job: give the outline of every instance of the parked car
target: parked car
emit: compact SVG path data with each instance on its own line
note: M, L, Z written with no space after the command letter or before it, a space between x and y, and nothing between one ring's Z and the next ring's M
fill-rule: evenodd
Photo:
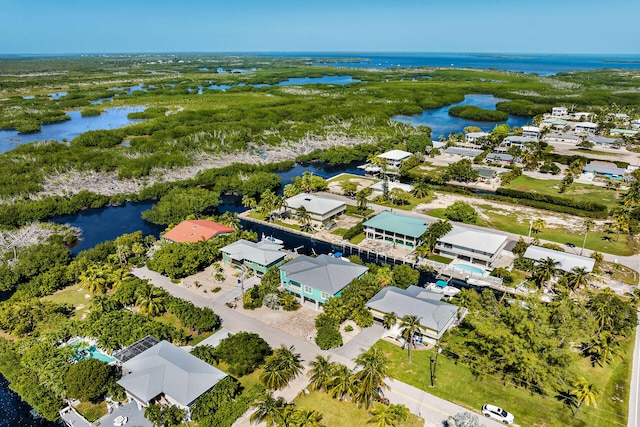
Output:
M330 230L334 228L337 225L336 222L332 221L325 224L325 228L326 230Z
M489 418L492 418L505 424L512 424L514 421L514 415L501 408L494 405L489 404L485 404L482 408L482 414Z

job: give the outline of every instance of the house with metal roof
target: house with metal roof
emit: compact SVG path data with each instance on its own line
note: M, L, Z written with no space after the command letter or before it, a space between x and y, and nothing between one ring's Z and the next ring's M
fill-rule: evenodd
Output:
M372 314L374 319L381 322L386 314L394 313L397 319L407 316L416 316L420 318L420 323L425 329L421 332L423 337L432 343L437 342L445 332L457 324L466 314L466 309L435 299L423 288L412 285L406 290L393 286L386 286L366 303ZM390 332L395 332L397 337L401 333L398 322Z
M529 150L527 144L537 144L537 140L533 138L524 136L510 135L505 138L495 150L505 152L512 147L519 147L523 150Z
M632 137L638 134L638 130L621 129L617 128L612 128L614 129L610 129L609 134L612 135L619 135Z
M367 267L349 262L333 256L322 254L315 258L303 255L279 267L282 286L288 291L299 296L302 304L307 300L315 302L316 309L330 298L341 295L343 289L350 284L353 280L361 277L368 271Z
M457 259L490 267L495 260L497 259L507 243L507 236L500 234L462 226L458 225L453 225L451 231L436 242L435 249L439 254Z
M403 246L410 248L414 248L420 244L420 239L428 227L426 220L418 218L401 215L387 211L384 211L363 223L366 238L379 241L390 244Z
M541 130L539 127L533 126L523 126L522 129L522 136L525 137L529 138L538 139L540 135Z
M579 136L569 133L549 133L543 137L543 141L544 141L550 144L557 143L565 143L578 144L581 142L581 138Z
M586 137L586 141L592 143L597 146L612 148L618 148L621 144L620 140L616 138L612 138L596 135L590 135Z
M563 271L569 272L574 268L584 268L587 272L591 272L595 264L595 260L592 258L579 255L531 245L527 249L524 254L524 258L531 259L537 262L545 259L550 258L559 263L558 268Z
M579 122L575 124L574 131L577 133L583 133L588 134L586 133L594 134L596 133L598 126L596 123L590 122Z
M493 179L497 176L497 172L494 169L486 167L475 167L475 166L471 168L477 172L478 172L478 181L481 182L487 182Z
M557 131L562 131L566 127L568 123L566 120L555 118L547 118L543 120L542 125L545 127L549 127Z
M470 144L474 144L478 145L483 140L489 137L491 133L483 132L470 132L465 135L465 141Z
M386 165L388 169L399 169L404 161L408 160L412 155L412 153L406 151L400 150L393 150L380 154L376 157L386 160Z
M492 153L487 154L486 158L485 156L485 161L495 163L499 163L507 165L508 164L513 164L514 162L514 156L509 154L492 152Z
M612 166L607 166L598 164L593 162L588 164L584 168L584 173L589 173L615 179L623 179L626 169L616 167Z
M264 274L269 268L281 265L284 261L286 254L282 250L283 246L263 239L257 243L241 239L220 249L223 256L223 261L225 265L236 266L241 268L246 267L251 269L258 273Z
M235 232L234 228L209 220L185 220L180 223L163 235L162 238L173 242L182 243L190 242L195 243L201 241L207 241L216 236Z
M342 214L346 209L346 203L341 201L315 195L306 193L301 193L286 200L287 205L286 209L290 216L296 216L302 206L310 216L312 224L316 226L321 226L336 217Z
M470 148L454 147L449 147L444 150L444 154L466 158L474 158L483 153L483 150Z
M141 406L146 407L156 402L164 401L183 409L188 409L198 397L210 390L214 385L227 376L225 373L170 343L166 341L162 341L123 363L122 368L123 376L117 383L124 388L129 399L135 401Z
M557 107L552 107L551 117L563 117L567 116L568 111L567 107L561 106Z

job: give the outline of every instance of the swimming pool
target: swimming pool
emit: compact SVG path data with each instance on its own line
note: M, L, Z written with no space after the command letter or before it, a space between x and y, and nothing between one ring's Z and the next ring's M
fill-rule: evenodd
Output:
M78 349L76 355L73 357L77 360L84 360L89 358L93 358L102 361L106 363L111 363L117 360L98 349L94 346L79 338L76 338L69 342L69 345L76 345Z
M461 270L480 275L484 275L485 271L480 268L473 266L465 264L452 264L452 266L459 270Z

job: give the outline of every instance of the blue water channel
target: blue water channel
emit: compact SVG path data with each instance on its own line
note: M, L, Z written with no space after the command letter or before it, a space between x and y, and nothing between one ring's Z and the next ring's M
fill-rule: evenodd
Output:
M9 151L18 145L32 142L53 140L61 142L64 140L70 141L82 133L93 130L105 130L114 129L138 122L140 120L132 120L127 117L129 113L142 111L146 108L142 106L136 106L132 107L120 107L107 109L101 114L97 116L82 117L80 111L74 111L66 113L72 119L56 123L44 124L41 127L41 131L30 133L20 133L15 130L0 130L0 153Z
M459 103L435 109L425 110L420 114L409 116L394 116L392 120L411 124L415 126L429 126L432 130L432 139L438 139L440 135L448 136L451 132L455 133L462 132L465 127L470 126L475 126L479 127L484 131L491 131L497 124L507 124L511 127L517 126L521 127L532 121L531 118L510 115L507 121L501 122L489 122L468 120L452 116L448 114L449 109L455 106L473 105L488 110L495 110L497 102L508 101L505 99L497 98L492 95L482 94L470 94L465 96L465 100Z

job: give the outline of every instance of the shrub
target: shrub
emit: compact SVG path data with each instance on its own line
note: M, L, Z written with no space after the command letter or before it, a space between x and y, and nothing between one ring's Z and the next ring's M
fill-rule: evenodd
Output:
M472 224L476 222L478 217L477 213L473 207L467 203L461 201L457 201L446 208L444 215L448 220L454 221Z
M321 314L316 319L316 326L317 332L315 341L318 346L324 350L341 346L343 344L342 337L339 330L339 323L335 320L325 314Z
M86 360L82 360L72 365L67 373L65 380L65 387L67 396L85 401L90 401L94 402L103 396L110 378L113 374L112 368L107 364L96 359L91 358Z
M293 311L297 310L300 306L300 304L298 300L295 296L295 295L289 292L285 292L280 298L280 303L285 311Z
M353 326L349 325L347 325L346 327L345 325L344 331L348 333L353 331L354 330Z
M215 350L215 354L220 360L229 364L229 372L234 375L239 376L245 375L252 372L263 363L266 357L272 354L271 348L266 341L257 334L246 332L240 332L222 340Z
M280 307L280 298L277 293L270 293L266 295L265 295L262 302L264 306L265 306L273 310L278 310Z

